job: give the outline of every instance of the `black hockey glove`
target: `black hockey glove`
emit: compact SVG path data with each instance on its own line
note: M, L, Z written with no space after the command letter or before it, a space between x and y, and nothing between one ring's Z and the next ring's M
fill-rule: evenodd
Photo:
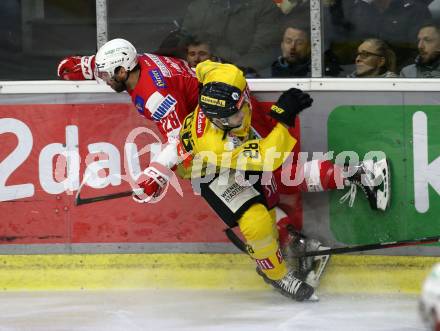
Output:
M311 106L313 101L313 99L306 93L298 89L292 88L282 93L282 94L275 104L271 106L271 110L269 114L278 121L288 126L293 127L295 123L295 119L297 114L298 114L303 110Z

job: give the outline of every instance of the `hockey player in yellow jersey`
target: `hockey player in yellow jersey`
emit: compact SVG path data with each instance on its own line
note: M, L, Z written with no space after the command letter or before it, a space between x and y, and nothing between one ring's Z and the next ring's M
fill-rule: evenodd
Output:
M257 270L264 280L280 291L284 295L300 301L310 298L314 291L313 287L297 278L294 270L289 270L280 251L273 207L277 202L277 193L271 175L273 171L282 165L297 141L289 132L288 127L294 125L296 115L311 105L313 101L308 94L296 89L291 89L283 93L276 104L272 106L270 115L279 122L265 138L257 138L251 128L251 112L246 81L241 71L233 65L205 61L197 66L196 74L202 85L199 100L199 105L194 112L187 116L180 133L181 141L180 152L186 159L183 163L186 172L193 182L193 186L199 185L203 197L229 227L238 226L245 239L248 252L257 263Z
M275 222L278 199L278 192L272 176L274 170L280 167L287 158L297 142L288 129L294 125L296 116L311 105L313 101L308 94L293 88L281 94L277 102L271 107L269 115L275 121L271 131L263 139L252 129L252 111L247 84L242 72L236 67L230 64L215 63L208 60L199 64L196 68L196 75L201 85L198 107L185 118L180 134L179 153L183 161L180 166L180 175L191 179L193 186L227 225L232 228L238 226L245 240L248 253L256 261L258 273L270 284L284 295L299 301L311 298L328 260L328 255L312 261L320 263L305 274L299 275L296 269L286 263L279 247L278 232ZM389 167L387 161L383 159L378 161L368 160L343 169L329 161L321 162L317 161L306 162L303 168L309 167L308 171L302 170L304 174L304 183L299 185L306 191L320 191L338 188L335 182L343 182L345 187L351 187L343 199L350 199L350 206L353 205L357 187L363 191L369 202L372 209L385 211L390 203ZM318 241L311 239L306 243L315 245L312 250L323 249Z

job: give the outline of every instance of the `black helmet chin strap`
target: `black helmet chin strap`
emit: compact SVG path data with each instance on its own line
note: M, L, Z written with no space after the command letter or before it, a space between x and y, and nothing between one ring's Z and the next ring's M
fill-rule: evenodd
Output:
M230 130L231 132L232 128L227 128L222 130L224 130L222 138L222 140L224 140L229 132Z
M222 140L224 140L225 139L227 134L232 128L227 127L222 124L222 126L219 126L214 120L213 118L211 121L213 125L220 129L221 130L223 130L224 134L223 132Z
M124 79L124 84L126 84L126 83L129 78L131 71L132 70L126 70L127 75L126 76L125 81Z
M218 118L221 122L222 120L222 126L217 125L214 120L211 120L212 123L218 128L222 130L223 130L224 134L223 132L222 140L224 140L229 132L232 130L241 126L241 124L233 127L229 126L230 125L226 122L228 121L224 122L223 123L224 118Z

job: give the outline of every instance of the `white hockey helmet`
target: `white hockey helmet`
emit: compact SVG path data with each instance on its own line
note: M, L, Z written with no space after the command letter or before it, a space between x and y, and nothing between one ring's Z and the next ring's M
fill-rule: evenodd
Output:
M124 67L128 71L132 70L138 63L137 52L134 46L128 41L124 39L118 38L109 41L102 46L98 51L95 58L95 78L99 81L107 82L114 76L116 67Z

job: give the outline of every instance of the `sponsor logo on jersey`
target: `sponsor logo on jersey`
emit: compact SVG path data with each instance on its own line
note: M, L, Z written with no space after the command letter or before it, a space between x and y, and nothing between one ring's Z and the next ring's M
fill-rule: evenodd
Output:
M268 257L264 259L256 259L256 262L259 267L263 270L269 270L274 269L274 265L273 264Z
M277 259L278 259L278 263L281 264L283 260L283 258L282 254L280 250L280 248L279 248L276 253Z
M159 70L155 69L149 71L149 74L154 83L156 87L161 88L166 88L167 86L164 78L162 74Z
M184 152L192 152L194 143L192 139L191 132L187 131L187 132L182 133L181 138L182 146L184 150ZM181 153L180 155L182 155Z
M202 94L200 101L206 104L223 107L225 107L225 100L222 100L210 97L203 95Z
M163 75L163 76L167 77L171 77L171 74L169 70L166 65L162 62L158 56L151 54L146 54L157 66Z
M165 62L175 69L178 73L182 73L182 70L180 66L174 61L170 58L166 57L164 57Z
M157 121L161 119L177 104L177 100L175 100L172 96L168 94L158 106L154 112L152 112L152 118Z
M151 66L152 64L149 60L148 58L144 57L142 57L142 60L144 63L145 64L148 66ZM145 54L143 55L149 55L147 54L143 53Z
M143 98L137 95L135 98L135 106L137 111L142 115L144 115L144 108L145 102Z
M182 64L185 69L186 69L185 71L191 75L191 76L196 77L195 71L195 67L194 69L190 67L188 63L186 61L182 61Z
M234 199L240 196L240 192L241 193L247 189L247 187L242 186L236 183L233 183L233 184L226 189L226 190L221 193L221 198L223 198L227 203L231 203Z
M183 129L190 130L191 128L191 124L194 116L194 112L190 113L185 119L184 122Z
M201 110L198 113L196 127L196 133L199 138L202 136L206 125L206 117Z

